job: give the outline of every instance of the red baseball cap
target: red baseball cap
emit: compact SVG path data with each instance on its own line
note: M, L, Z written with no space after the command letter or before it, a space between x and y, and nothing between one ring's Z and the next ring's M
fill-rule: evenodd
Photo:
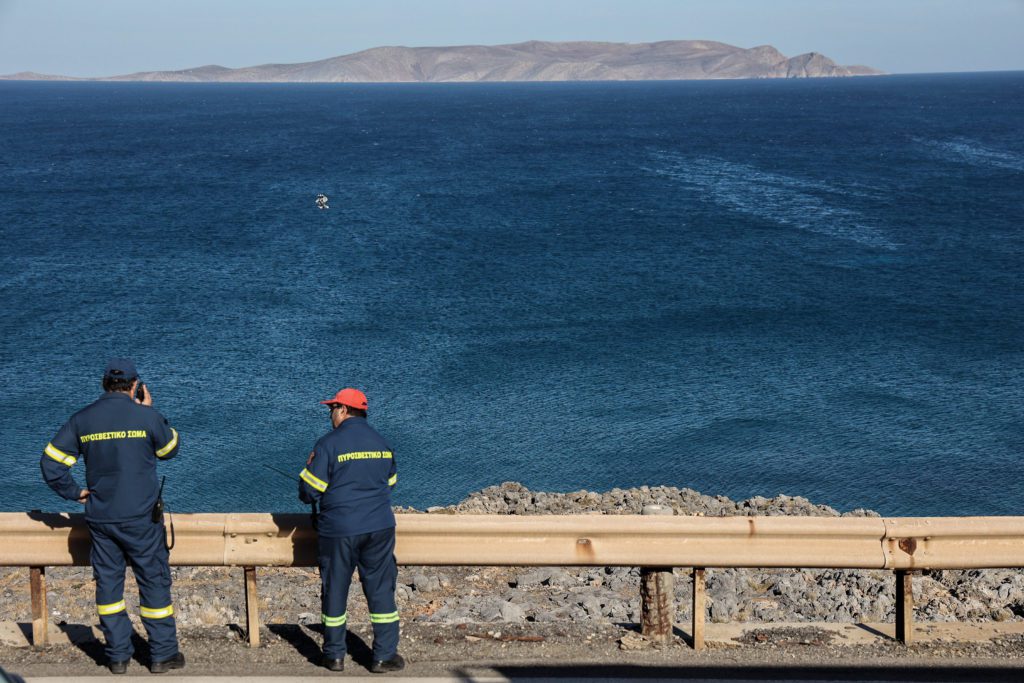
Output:
M338 404L360 409L367 410L368 406L367 398L363 392L357 389L351 388L345 388L337 392L334 397L320 402L325 405L333 405Z

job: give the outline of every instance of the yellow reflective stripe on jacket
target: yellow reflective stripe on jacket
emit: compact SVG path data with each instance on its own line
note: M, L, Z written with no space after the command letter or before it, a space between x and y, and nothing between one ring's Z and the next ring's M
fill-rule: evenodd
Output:
M125 602L123 599L114 603L101 605L97 604L97 610L99 615L111 615L125 610L126 608Z
M165 456L177 446L178 440L178 434L175 429L172 428L172 438L168 444L163 447L156 452L156 456L161 458Z
M388 480L388 484L389 486L393 486L396 484L397 480L397 474L391 476Z
M381 624L399 622L399 614L396 610L395 612L381 614L369 613L371 623Z
M300 478L317 491L323 492L327 489L328 484L311 473L308 469L304 469L300 474Z
M77 462L77 458L62 451L53 446L52 443L48 443L44 450L45 454L52 459L69 467L73 466Z
M143 618L154 619L160 619L172 616L174 614L173 605L169 605L162 608L151 608L143 606L140 606L140 613Z
M322 613L322 621L325 626L330 627L338 627L346 624L347 620L347 612L337 617L330 617Z

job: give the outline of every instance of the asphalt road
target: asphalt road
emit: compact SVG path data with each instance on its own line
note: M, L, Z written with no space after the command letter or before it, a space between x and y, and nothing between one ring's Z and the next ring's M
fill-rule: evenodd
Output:
M160 677L176 683L292 683L300 681L316 681L335 677L350 681L374 681L381 683L389 678L408 683L505 683L511 681L566 683L600 680L656 682L683 680L694 683L834 683L840 681L870 681L874 683L973 683L998 682L1019 683L1024 680L1024 668L1011 662L973 662L969 660L946 661L901 665L891 662L830 664L826 663L810 664L806 662L765 666L731 665L678 666L666 665L563 663L548 665L518 664L497 664L489 666L450 663L435 675L422 676L410 670L397 674L371 676L359 669L340 674L320 671L313 675L296 676L290 675L261 676L201 675L170 673ZM94 675L52 676L28 676L27 683L62 683L99 678L110 679L105 669L97 667ZM140 667L139 672L113 679L121 683L152 683L155 678Z

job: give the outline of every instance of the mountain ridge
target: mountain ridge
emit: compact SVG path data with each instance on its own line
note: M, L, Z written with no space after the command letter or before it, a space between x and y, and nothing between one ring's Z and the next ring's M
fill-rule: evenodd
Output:
M533 41L493 46L471 45L436 47L382 46L316 61L287 64L273 63L236 68L212 65L172 71L153 71L94 78L78 78L25 72L0 77L9 80L76 80L191 82L345 82L349 83L568 81L692 80L755 78L801 78L876 75L884 72L865 66L841 66L818 51L787 57L771 45L742 48L715 41L695 40L678 40L647 43L622 43L587 41L561 42Z

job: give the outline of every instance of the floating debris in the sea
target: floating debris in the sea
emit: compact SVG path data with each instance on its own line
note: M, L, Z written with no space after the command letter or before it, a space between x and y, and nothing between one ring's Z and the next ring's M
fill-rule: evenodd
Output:
M330 208L328 204L329 198L325 195L323 193L319 193L316 198L316 204L318 209L323 210Z

